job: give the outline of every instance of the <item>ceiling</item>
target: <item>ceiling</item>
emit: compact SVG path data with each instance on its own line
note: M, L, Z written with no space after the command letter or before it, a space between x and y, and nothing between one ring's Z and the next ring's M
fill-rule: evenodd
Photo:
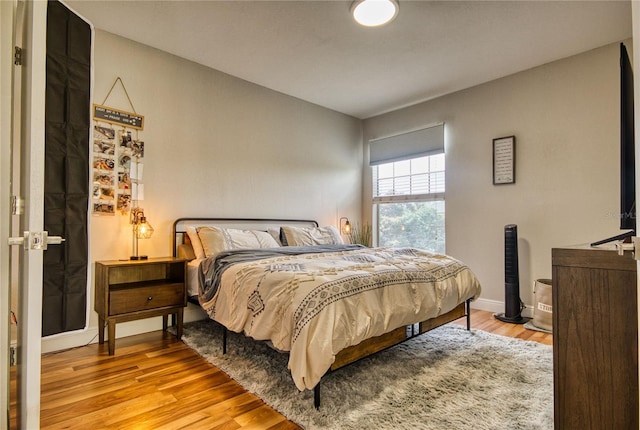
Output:
M400 1L400 12L392 23L376 28L359 27L349 16L351 1L160 1L64 0L66 4L92 23L95 28L117 34L263 86L359 118L366 118L453 92L611 43L632 38L631 1Z

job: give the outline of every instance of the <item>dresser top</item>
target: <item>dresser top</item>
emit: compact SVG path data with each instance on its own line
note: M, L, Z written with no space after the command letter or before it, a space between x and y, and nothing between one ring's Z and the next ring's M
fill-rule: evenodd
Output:
M625 251L623 255L619 255L614 244L608 244L592 247L587 243L582 245L578 245L552 249L552 265L557 266L566 266L623 270L627 270L636 271L637 263L631 251Z

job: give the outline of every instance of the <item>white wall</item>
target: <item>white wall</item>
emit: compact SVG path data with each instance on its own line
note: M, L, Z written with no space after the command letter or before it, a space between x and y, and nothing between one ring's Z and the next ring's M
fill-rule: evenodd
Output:
M94 103L102 104L116 78L121 77L137 113L145 116L145 127L138 137L145 142L144 170L145 200L141 205L155 231L152 239L140 241L140 252L153 257L171 255L171 226L176 218L190 216L298 218L318 220L322 224L337 224L340 216L359 217L361 212L362 133L360 120L273 91L103 31L96 31ZM113 217L90 217L91 261L126 258L131 254L131 230L127 217L119 214ZM59 335L45 339L42 351L55 350L88 342L97 332L97 319L91 296L89 331ZM117 337L161 328L160 318L116 325ZM104 104L121 110L133 111L119 83ZM95 290L91 279L90 294Z
M618 211L619 166L619 44L608 46L410 107L364 120L364 137L366 141L441 121L445 121L446 181L446 229L447 253L467 263L478 276L483 286L482 300L476 306L487 310L504 311L504 225L518 224L521 299L528 304L533 303L532 284L535 279L551 277L551 248L590 242L619 234L618 220L614 214ZM496 186L492 185L492 139L510 135L516 136L516 184ZM365 217L371 206L370 169L365 169L363 203ZM365 144L365 161L369 155Z

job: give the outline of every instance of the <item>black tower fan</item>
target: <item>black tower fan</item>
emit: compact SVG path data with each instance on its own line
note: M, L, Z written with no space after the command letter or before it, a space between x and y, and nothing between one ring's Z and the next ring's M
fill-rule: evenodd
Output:
M519 291L519 269L518 262L517 225L511 224L505 226L505 312L493 315L499 320L510 323L521 324L528 322L528 318L522 317L521 313L524 308L524 304L520 298Z

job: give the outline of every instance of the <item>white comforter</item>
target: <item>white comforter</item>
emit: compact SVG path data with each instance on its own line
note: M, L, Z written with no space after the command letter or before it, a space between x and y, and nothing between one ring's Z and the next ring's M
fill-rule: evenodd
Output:
M288 365L295 383L299 390L312 389L331 366L338 352L365 339L380 335L402 326L425 320L448 312L467 299L479 297L481 289L475 275L462 263L448 256L434 254L416 249L363 248L354 250L273 257L255 261L234 264L223 272L219 287L211 300L200 302L204 310L214 319L233 331L240 332L259 340L270 340L276 349L290 352Z

